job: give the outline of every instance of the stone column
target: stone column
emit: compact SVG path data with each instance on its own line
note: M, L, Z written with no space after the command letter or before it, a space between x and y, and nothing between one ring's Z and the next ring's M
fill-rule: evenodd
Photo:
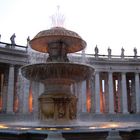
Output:
M95 86L95 81L94 83L95 79L94 74L91 79L91 113L95 112L95 96L94 92Z
M118 87L117 92L118 92L117 95L118 96L117 103L118 101L117 106L118 110L117 113L120 113L122 109L122 105L121 100L122 99L121 92L122 91L121 84L121 72L118 76L118 85L117 89Z
M99 72L97 71L96 70L95 77L95 112L96 114L100 114L101 113L100 110L100 82L99 78L100 80L99 76Z
M75 83L74 86L74 92L78 99L77 104L77 114L81 113L82 111L82 82L78 82L80 83Z
M87 112L86 103L86 98L87 100L86 93L86 81L83 81L82 84L82 100L81 98L82 102L82 112Z
M38 118L38 111L39 105L38 107L39 103L38 99L39 97L39 83L38 82L34 82L33 80L32 85L33 99L33 112L36 118L37 116Z
M136 91L135 88L136 88L136 84L135 84L135 74L134 77L131 80L132 83L131 83L131 91L132 93L131 93L131 99L130 100L131 103L128 102L128 104L131 104L131 108L130 111L132 111L132 113L136 113ZM129 110L129 109L128 110Z
M7 113L13 113L13 101L14 97L13 99L14 95L14 65L10 65L9 67L9 71L8 84L7 99Z
M136 100L136 113L140 113L140 84L139 73L135 73L135 86Z
M24 94L20 96L20 100L22 100L22 104L20 106L22 105L22 108L21 113L25 114L29 114L29 97L30 85L30 81L24 78L23 81L23 85L24 83L23 88L24 86L23 93L20 94ZM24 99L21 99L22 98Z
M108 93L109 89L108 82L109 77L108 79L108 73L105 73L104 76L105 80L104 78L105 82L104 80L105 84L104 87L105 85L104 98L105 98L104 109L105 113L108 113L109 111L109 91Z
M113 77L112 72L109 72L108 75L108 91L109 95L108 93L109 97L109 112L110 114L114 114L114 96L113 83Z
M122 77L121 81L122 93L121 91L122 97L121 95L122 99L122 113L124 114L128 114L128 106L127 93L126 80L126 73L121 73L121 79Z

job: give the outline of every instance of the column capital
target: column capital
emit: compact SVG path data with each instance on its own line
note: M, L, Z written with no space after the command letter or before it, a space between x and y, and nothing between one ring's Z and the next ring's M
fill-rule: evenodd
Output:
M109 70L111 71L108 71L109 74L113 74L113 71Z
M13 64L9 64L9 67L15 67L15 65Z
M122 76L124 73L124 75L128 72L121 72Z
M100 73L100 71L99 70L95 70L94 74L95 72L95 75Z
M139 75L139 72L137 71L136 70L135 75Z

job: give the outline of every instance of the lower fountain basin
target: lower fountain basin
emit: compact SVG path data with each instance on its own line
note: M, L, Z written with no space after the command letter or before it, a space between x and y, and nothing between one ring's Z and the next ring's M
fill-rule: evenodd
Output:
M76 119L77 111L77 97L72 93L71 89L71 85L78 82L89 79L92 75L94 71L94 70L91 66L81 64L64 62L49 62L47 63L33 64L22 67L22 72L23 76L30 80L34 81L41 82L44 84L44 91L39 97L39 116L40 120L47 121L48 119L48 121L52 120L53 122L56 121L61 121L63 122L67 120L68 121Z
M47 80L57 80L61 79L68 81L68 80L71 81L77 82L85 80L89 78L90 78L94 71L94 70L91 66L83 64L74 63L60 62L49 62L47 63L43 63L35 64L24 66L22 68L22 73L27 79L35 81L44 82Z

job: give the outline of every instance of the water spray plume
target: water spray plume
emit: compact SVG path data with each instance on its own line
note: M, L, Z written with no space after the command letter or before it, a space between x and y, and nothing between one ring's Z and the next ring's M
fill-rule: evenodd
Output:
M52 27L64 27L65 16L64 15L60 13L60 7L58 4L57 9L57 10L55 14L54 14L50 17L52 22Z

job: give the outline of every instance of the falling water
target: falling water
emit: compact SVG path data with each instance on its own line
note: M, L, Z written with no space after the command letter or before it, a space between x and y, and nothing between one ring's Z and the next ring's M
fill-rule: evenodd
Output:
M47 57L48 59L48 54L46 53L41 53L36 51L30 48L32 47L28 46L28 60L30 64L41 63L46 63Z

